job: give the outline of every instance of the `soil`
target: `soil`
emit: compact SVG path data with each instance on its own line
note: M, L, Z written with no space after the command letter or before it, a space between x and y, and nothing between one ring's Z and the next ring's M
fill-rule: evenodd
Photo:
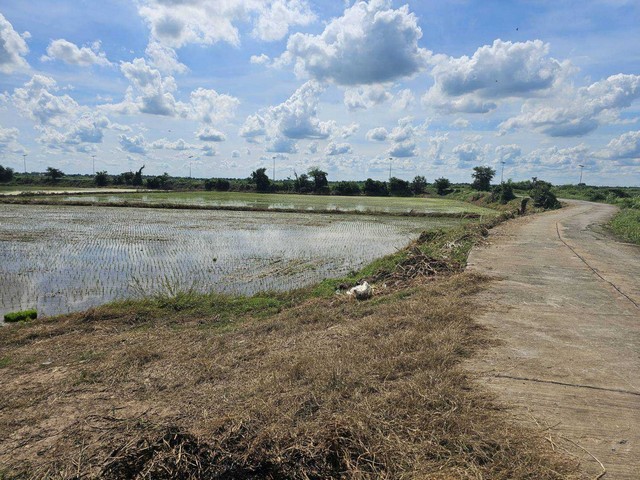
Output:
M541 428L554 448L567 451L576 456L585 473L604 479L638 479L640 469L640 247L615 240L606 230L605 225L617 210L615 206L576 201L566 201L566 208L505 223L491 231L487 243L471 252L468 269L497 278L490 288L479 294L478 300L489 307L479 319L498 340L496 345L471 361L470 367L478 373L480 381L496 392L518 421Z

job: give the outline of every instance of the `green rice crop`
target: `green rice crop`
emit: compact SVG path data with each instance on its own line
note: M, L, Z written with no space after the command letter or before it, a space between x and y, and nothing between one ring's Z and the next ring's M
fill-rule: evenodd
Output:
M261 291L285 291L318 282L326 278L340 277L402 247L425 230L462 224L464 220L448 218L395 217L368 215L328 215L270 212L249 212L24 205L3 205L0 213L0 314L35 306L40 314L49 315L85 309L112 300L163 293L171 289L250 295Z

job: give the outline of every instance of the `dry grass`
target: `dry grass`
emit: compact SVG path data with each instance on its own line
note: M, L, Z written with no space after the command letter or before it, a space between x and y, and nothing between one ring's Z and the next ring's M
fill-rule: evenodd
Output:
M469 274L456 274L434 281L416 277L398 289L380 290L372 300L361 303L342 296L307 298L261 316L249 310L221 323L219 315L170 310L148 312L109 307L28 325L0 329L1 368L0 447L0 477L73 478L182 478L247 479L270 478L309 479L423 478L436 479L534 479L573 478L575 467L551 452L540 434L512 425L488 394L478 390L459 364L488 340L472 319L479 309L472 299L485 280Z

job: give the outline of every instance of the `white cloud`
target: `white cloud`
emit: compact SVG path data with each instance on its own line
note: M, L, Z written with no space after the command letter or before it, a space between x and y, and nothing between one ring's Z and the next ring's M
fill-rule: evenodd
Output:
M176 73L181 74L185 73L189 71L188 67L179 61L175 50L156 41L152 41L148 45L144 53L149 57L149 63L163 73L168 74Z
M154 149L160 149L169 150L182 151L199 148L199 146L197 145L190 144L181 139L172 142L168 140L163 138L164 139L159 139L153 142L150 146Z
M13 103L20 113L36 121L41 125L48 125L63 126L78 114L80 107L77 102L67 95L54 95L51 91L58 91L57 83L52 78L41 75L34 75L23 87L15 89L12 97Z
M237 98L224 94L220 94L212 89L207 89L199 88L191 93L190 100L190 110L188 117L207 124L223 122L231 118L235 115L235 111L240 102Z
M232 158L240 158L241 156L241 155L240 151L236 150L233 150L231 154Z
M404 141L393 144L391 148L389 149L388 154L393 157L413 157L418 155L417 144L413 141Z
M509 144L507 145L500 145L495 148L495 152L499 161L512 162L519 157L520 157L522 152L520 147L515 144Z
M119 135L119 140L121 147L122 151L126 152L140 154L145 156L148 150L147 144L143 136L143 135L128 136L124 134Z
M429 55L427 51L418 46L418 40L423 36L415 15L409 12L408 6L392 9L388 0L372 0L368 2L358 2L345 10L343 16L330 21L320 35L297 33L289 37L286 51L280 59L281 63L294 60L298 74L304 73L320 81L330 81L342 85L357 85L382 83L413 75L422 69Z
M332 156L348 154L352 153L352 146L348 143L343 143L337 144L331 141L327 146L325 150L325 155Z
M384 141L388 138L389 134L386 128L382 127L378 127L367 131L366 138L371 141Z
M474 165L482 164L484 160L484 151L478 144L471 142L469 143L459 144L451 151L457 158L459 167L464 168Z
M43 55L41 58L42 61L51 61L58 60L71 65L84 66L98 65L101 66L109 66L113 64L107 59L105 52L100 51L101 45L99 41L93 43L90 47L86 46L80 47L64 39L58 39L50 42L47 48L47 55Z
M403 89L394 96L393 104L393 108L397 110L405 110L412 106L415 101L415 97L410 89Z
M392 95L386 91L386 88L382 85L366 85L362 86L345 89L344 96L344 103L350 112L361 109L365 110L377 105L381 104L392 98Z
M266 137L267 151L279 153L297 153L297 146L295 140L306 139L325 139L334 133L336 127L333 121L324 122L319 120L317 116L317 108L319 97L325 88L316 81L308 81L299 88L284 102L278 105L269 107L262 111L248 117L240 130L240 135L251 143L257 143L260 137Z
M466 119L462 118L456 118L451 124L452 127L464 129L468 128L470 126L470 122Z
M451 112L484 113L497 108L497 100L511 98L528 98L546 93L560 84L572 70L568 62L560 62L548 56L550 46L539 40L514 43L497 39L492 44L481 47L470 57L465 56L454 58L441 55L433 57L434 66L432 72L435 83L423 98L423 104Z
M253 54L250 58L250 63L258 65L267 64L270 62L270 57L264 53L258 56Z
M102 143L104 136L104 130L110 126L109 120L103 115L91 113L85 113L79 118L75 119L67 125L65 129L59 130L46 126L41 128L42 134L38 139L40 143L44 144L50 148L68 151L72 149L78 151L93 151L95 147L87 145Z
M354 135L359 129L360 125L357 123L352 123L348 125L341 128L340 129L340 136L345 139L350 137Z
M623 134L618 137L613 139L608 143L607 147L598 153L598 157L607 159L622 160L623 164L634 165L640 165L640 131L631 131Z
M19 130L15 128L4 128L0 127L0 153L5 153L10 151L15 152L19 149L17 142L19 135Z
M0 72L7 74L20 70L26 70L30 67L24 58L30 50L24 40L30 36L26 31L22 36L17 33L9 21L0 13Z
M151 30L152 38L168 46L178 48L191 43L209 45L219 42L226 42L236 46L240 44L240 35L237 24L241 22L253 21L253 35L262 40L279 40L285 36L292 25L308 25L316 18L304 0L228 0L222 1L200 0L140 0L138 10L140 15L144 18Z
M551 170L576 170L579 164L588 165L593 163L589 158L589 147L583 144L577 146L568 148L560 148L556 146L545 148L537 149L523 156L522 160L535 177L538 171Z
M213 128L209 127L203 127L196 132L196 136L197 136L199 140L203 141L216 142L222 142L226 140L226 135L222 132Z
M640 97L640 75L632 75L618 74L573 91L564 92L562 97L555 98L552 106L532 101L525 103L522 108L520 115L507 120L500 125L500 130L503 134L514 129L529 128L553 137L578 136L587 134L598 128L599 124L615 121L618 117L620 110L628 107Z

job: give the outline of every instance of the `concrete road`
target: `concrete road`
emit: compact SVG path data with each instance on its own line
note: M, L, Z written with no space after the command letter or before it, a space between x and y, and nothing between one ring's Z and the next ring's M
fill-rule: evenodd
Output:
M511 410L518 420L539 427L557 448L565 449L580 458L585 474L604 479L640 479L640 247L617 241L601 227L617 211L614 206L568 200L569 206L560 210L518 219L499 226L490 233L487 244L472 250L468 269L498 278L490 288L481 294L479 300L488 307L480 322L489 328L499 344L474 361L471 367Z

